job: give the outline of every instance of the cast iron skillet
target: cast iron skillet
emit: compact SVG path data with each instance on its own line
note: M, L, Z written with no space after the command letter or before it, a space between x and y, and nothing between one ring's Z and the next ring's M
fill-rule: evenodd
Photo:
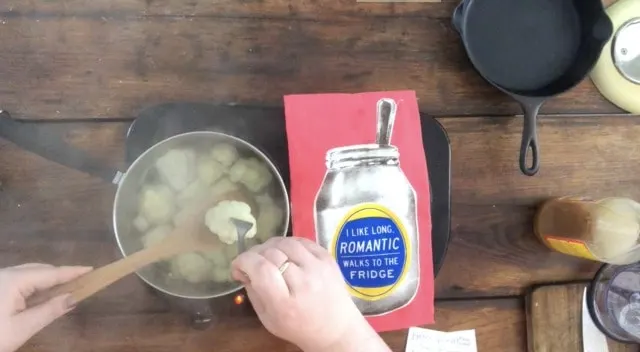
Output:
M589 72L598 60L601 50L612 34L612 24L605 12L601 0L463 0L454 11L452 23L461 36L466 52L475 68L487 81L519 102L524 111L525 118L519 159L520 169L526 175L531 176L537 173L539 166L539 152L536 129L536 117L540 108L548 98L566 91L580 82ZM531 150L532 165L527 166L527 154Z

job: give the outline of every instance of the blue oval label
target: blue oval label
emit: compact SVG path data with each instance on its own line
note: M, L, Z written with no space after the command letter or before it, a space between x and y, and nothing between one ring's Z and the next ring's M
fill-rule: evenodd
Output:
M406 274L410 260L409 242L405 228L397 216L388 209L378 204L367 203L358 206L349 211L341 222L333 239L331 251L339 266L351 294L364 300L375 301L389 296L404 278Z

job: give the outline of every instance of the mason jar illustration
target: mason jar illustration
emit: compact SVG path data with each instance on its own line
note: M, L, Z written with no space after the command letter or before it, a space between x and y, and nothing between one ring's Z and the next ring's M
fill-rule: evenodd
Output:
M317 242L329 251L338 264L353 300L361 312L368 316L385 314L409 304L417 292L419 281L419 244L416 194L399 165L399 152L397 148L389 144L396 108L395 101L383 98L378 104L378 125L377 144L356 145L341 147L329 150L326 155L326 174L316 197L314 212Z

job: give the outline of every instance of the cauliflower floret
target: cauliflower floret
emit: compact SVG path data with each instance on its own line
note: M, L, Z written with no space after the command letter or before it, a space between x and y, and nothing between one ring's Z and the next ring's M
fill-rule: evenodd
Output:
M239 252L238 243L233 243L235 244L224 245L222 249L224 256L227 261L227 265L230 265L233 260L238 256ZM257 238L245 238L245 249L247 250L261 243Z
M170 188L164 185L146 185L141 191L139 202L139 214L145 218L149 224L162 224L170 221L175 210L174 197L173 193Z
M256 202L260 207L264 205L262 204L269 204L274 203L274 201L272 197L267 193L263 193L265 194L259 194L255 196L255 200Z
M227 178L222 178L212 186L212 197L215 197L220 196L226 193L238 190L238 186Z
M238 256L239 252L238 248L237 243L233 243L235 244L225 245L223 250L224 250L226 258L230 262L232 261Z
M173 228L168 225L163 225L155 228L146 233L142 238L142 242L145 248L151 247L159 243L163 240L172 232Z
M233 182L237 183L242 182L245 176L249 172L253 172L250 164L247 159L238 159L229 170L229 179Z
M156 167L160 176L164 182L171 186L175 191L180 191L187 187L196 177L196 155L194 151L190 149L171 149L156 161Z
M210 279L213 268L212 264L202 256L196 253L186 253L175 257L171 262L171 272L176 276L184 278L187 281L191 283L200 283Z
M238 157L238 153L237 149L233 146L225 143L221 143L214 146L211 152L211 156L218 162L224 166L227 167L231 166Z
M258 192L265 187L271 183L273 177L271 172L268 166L264 163L254 158L249 159L249 160L257 174L255 178L251 179L247 178L245 181L245 186L250 190L254 192Z
M197 171L198 175L198 179L205 185L210 185L216 181L223 176L225 169L223 165L216 160L210 157L200 157L198 160Z
M190 207L184 207L178 212L176 214L173 218L173 223L175 227L179 227L180 226L186 221L190 219L194 216L196 215L194 208Z
M217 267L212 270L211 275L211 280L215 282L219 282L219 283L232 281L231 272L229 268L227 267Z
M263 196L255 197L259 207L259 212L257 220L257 227L259 231L257 235L259 239L263 242L270 238L281 234L275 231L280 231L284 220L284 210L276 204L270 196L265 195Z
M133 226L139 231L137 232L143 233L149 229L150 225L148 221L142 215L138 215L133 221Z
M245 236L245 238L251 238L255 236L257 231L256 224L256 220L251 213L251 209L249 205L243 202L226 200L220 202L206 212L205 219L205 223L211 232L217 235L221 241L227 244L232 244L236 242L238 238L237 230L230 218L234 218L253 223L252 227Z
M245 242L245 249L247 250L261 243L260 242L258 239L259 238L253 237L255 238L246 239Z
M272 178L272 174L264 163L254 158L247 159L240 159L233 165L229 171L229 179L234 182L238 182L244 184L250 191L257 192L259 191L271 182Z
M214 266L219 267L229 267L230 261L231 260L228 260L224 250L221 245L220 248L216 249L215 250L203 253L202 254L205 258L211 261Z
M218 250L222 252L221 256L225 262L225 266L229 267L231 263L239 254L238 242L231 244L223 245L221 249ZM256 237L252 238L245 238L245 251L261 243L259 241ZM209 259L213 259L213 253L208 253L207 256ZM223 260L218 257L217 262L221 262ZM215 255L219 255L217 251ZM219 265L216 263L217 267Z
M199 180L195 180L188 186L178 194L177 198L178 206L185 207L202 199L210 196L210 191L208 186Z

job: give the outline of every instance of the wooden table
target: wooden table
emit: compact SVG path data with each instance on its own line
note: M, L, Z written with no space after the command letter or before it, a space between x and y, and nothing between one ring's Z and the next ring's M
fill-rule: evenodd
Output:
M539 123L542 167L537 177L523 177L516 166L522 122L517 104L485 83L472 69L449 22L455 1L427 4L358 4L353 0L216 0L102 0L5 0L0 3L0 106L18 117L50 120L34 138L46 138L51 132L63 133L67 140L114 167L123 167L123 141L128 122L92 123L87 122L53 123L63 119L134 117L141 108L167 101L208 101L280 106L282 94L333 91L350 92L412 88L417 91L421 110L437 117L449 134L452 150L452 239L446 260L436 282L437 307L435 328L446 330L476 328L480 351L525 351L526 343L523 295L532 284L591 278L598 264L549 252L533 237L531 224L536 205L544 199L560 195L625 196L640 199L640 155L637 138L640 134L640 116L627 116L602 98L589 80L545 104ZM104 264L118 257L109 223L114 192L113 186L29 153L0 139L0 225L0 267L36 260L58 264ZM140 281L133 277L123 280L36 336L23 350L32 351L292 351L296 349L266 333L255 318L234 317L205 332L189 329L180 315L169 309L163 300L149 294ZM403 351L406 331L383 334L395 351Z

